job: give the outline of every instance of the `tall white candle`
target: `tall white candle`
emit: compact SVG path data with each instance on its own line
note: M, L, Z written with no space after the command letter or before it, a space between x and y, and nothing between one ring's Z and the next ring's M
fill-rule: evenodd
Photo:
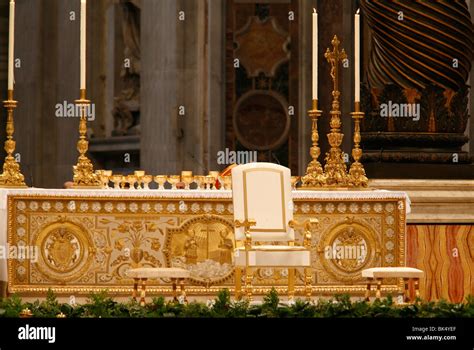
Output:
M8 90L14 90L14 45L15 11L15 0L10 0L9 27L9 42L8 65Z
M86 10L87 0L81 0L81 6L80 29L80 89L86 89Z
M318 100L318 15L315 9L313 9L313 31L312 40L313 44L312 49L312 96L313 100Z
M359 9L355 15L355 46L354 55L355 83L355 102L360 102L360 20Z

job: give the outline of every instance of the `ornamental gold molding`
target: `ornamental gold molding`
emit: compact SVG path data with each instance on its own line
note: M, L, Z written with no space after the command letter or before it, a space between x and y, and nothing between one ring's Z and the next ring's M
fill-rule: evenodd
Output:
M235 246L232 233L233 208L231 198L199 198L173 199L131 196L119 197L32 195L17 194L8 196L8 244L13 245L33 245L39 248L39 260L34 263L27 260L8 260L8 291L23 294L40 294L51 288L60 295L85 294L106 289L112 294L125 295L131 294L132 282L124 272L132 266L171 266L177 262L185 263L186 267L209 261L218 267L228 263L230 245ZM296 199L294 203L295 220L302 220L317 217L320 223L319 233L311 238L312 262L315 273L314 294L326 295L344 292L362 296L365 291L365 284L357 276L356 270L362 266L339 268L334 262L321 260L320 248L339 239L347 243L342 236L351 226L366 243L371 253L379 251L378 259L383 266L400 266L404 264L405 252L405 200L394 198L352 199L336 200ZM212 278L200 276L198 267L192 284L187 291L195 295L212 295L221 288L234 289L233 270L219 270ZM269 269L256 270L254 284L256 294L267 292L274 286L286 294L286 269ZM149 292L168 295L173 291L166 280L150 281ZM296 272L296 292L302 294L304 290L303 270ZM386 280L382 290L395 293L401 285L395 281ZM303 241L302 231L296 230L296 239L298 244ZM363 266L370 267L377 261L370 257ZM192 240L199 241L196 248Z

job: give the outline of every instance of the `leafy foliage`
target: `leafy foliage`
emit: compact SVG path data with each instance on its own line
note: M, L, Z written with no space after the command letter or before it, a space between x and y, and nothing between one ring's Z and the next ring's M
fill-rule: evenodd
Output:
M464 303L452 303L442 300L435 302L428 302L418 299L414 304L406 305L395 305L391 296L371 303L361 300L351 300L350 295L338 295L329 299L322 299L312 302L298 299L291 303L286 304L281 302L276 290L272 289L263 299L262 303L252 305L247 301L232 301L229 290L225 289L220 291L215 299L207 303L193 302L186 304L170 301L166 301L164 297L157 297L143 307L133 300L122 303L115 301L104 291L97 293L92 293L85 304L79 305L70 305L66 303L60 303L52 291L48 292L45 301L25 302L17 295L13 295L9 298L0 300L0 317L14 318L19 317L24 309L30 309L33 318L54 318L60 313L69 318L108 318L112 317L121 318L176 318L180 317L193 318L201 317L238 318L273 318L277 317L296 318L372 318L376 317L391 318L431 318L438 317L443 318L474 317L474 296L468 296Z

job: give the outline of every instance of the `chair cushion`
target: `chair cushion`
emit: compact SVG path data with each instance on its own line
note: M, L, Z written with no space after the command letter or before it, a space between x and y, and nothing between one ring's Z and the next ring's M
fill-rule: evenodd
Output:
M248 252L249 256L249 266L276 267L309 267L311 264L311 252L303 247L299 246L287 246L277 245L273 246L269 245L263 245L259 246L253 246L251 250ZM240 247L235 250L235 266L246 266L246 253L244 247Z
M291 187L291 170L281 165L270 163L257 162L237 166L232 169L232 191L234 219L241 221L247 219L251 219L256 221L256 225L250 228L250 233L252 240L261 242L276 241L286 242L294 240L294 230L289 227L288 223L293 217L293 205ZM235 238L239 241L245 239L244 227L235 227Z
M128 277L135 278L190 278L190 273L188 270L179 268L147 268L139 268L129 269L126 273Z
M371 268L362 270L362 277L369 278L419 278L423 277L424 273L423 271L415 268L407 267L377 267L375 268Z

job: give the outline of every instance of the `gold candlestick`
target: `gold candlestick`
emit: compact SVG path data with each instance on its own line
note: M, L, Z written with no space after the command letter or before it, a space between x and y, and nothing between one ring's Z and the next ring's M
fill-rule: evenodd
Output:
M318 109L318 100L314 99L312 103L312 109L308 111L308 114L311 119L312 125L312 132L311 134L312 146L310 149L310 154L312 159L309 163L306 170L306 174L301 178L301 187L306 189L315 188L319 188L325 185L326 181L322 166L318 159L320 155L320 149L318 144L319 140L319 135L317 123L318 123L318 118L322 115L322 111Z
M80 89L80 99L76 100L75 103L80 106L81 113L79 127L79 139L77 143L77 149L79 153L78 162L73 168L73 174L74 188L101 188L101 181L98 175L94 171L92 163L86 154L88 150L87 129L87 121L86 108L90 105L90 101L86 99L86 89Z
M17 106L18 102L14 100L14 95L13 90L8 90L7 100L3 101L4 106L7 110L6 137L4 148L7 154L3 167L3 172L0 176L0 187L4 188L6 187L10 187L22 188L27 187L24 181L24 175L21 173L20 166L13 155L16 145L13 137L14 133L14 110Z
M331 147L326 156L325 172L326 178L326 187L331 188L343 188L348 186L347 168L343 158L342 151L340 147L344 136L341 132L341 115L339 99L340 93L338 84L339 82L339 63L348 58L344 49L340 50L339 49L340 40L335 35L331 43L333 45L333 49L331 52L328 48L325 54L326 58L331 65L331 69L330 73L333 80L333 90L332 94L333 98L331 111L330 112L331 118L330 123L331 131L327 136Z
M349 180L350 184L354 187L364 187L364 188L368 186L368 179L366 176L365 169L360 161L362 154L362 150L360 147L361 136L360 129L360 120L364 117L364 113L360 111L360 102L355 102L355 111L351 115L354 120L355 129L354 130L354 147L352 150L352 154L354 161L351 165L349 172Z

